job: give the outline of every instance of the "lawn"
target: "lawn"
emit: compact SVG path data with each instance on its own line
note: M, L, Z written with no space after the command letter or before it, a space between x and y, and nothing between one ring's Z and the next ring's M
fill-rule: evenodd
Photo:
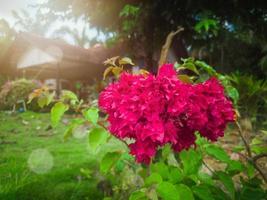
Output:
M0 199L18 199L34 199L43 200L48 199L102 199L102 193L97 188L96 181L84 177L81 172L81 168L88 169L95 168L93 159L88 152L88 142L87 137L77 138L73 138L65 142L63 141L64 123L55 129L50 129L49 113L40 113L28 112L15 114L11 114L6 112L0 112Z

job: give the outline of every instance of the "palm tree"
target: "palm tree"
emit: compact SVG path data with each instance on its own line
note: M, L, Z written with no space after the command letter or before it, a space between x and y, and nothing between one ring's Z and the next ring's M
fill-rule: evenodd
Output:
M75 44L76 45L77 45L84 48L87 47L91 46L92 44L97 42L97 41L96 37L95 37L91 39L88 33L89 27L85 25L80 32L77 28L71 28L67 26L63 26L54 32L54 35L60 36L64 36L65 35L70 36L73 40Z
M54 20L53 16L47 16L43 11L39 9L34 13L36 14L32 15L28 12L25 10L16 11L12 11L12 14L16 21L14 26L17 30L34 33L40 35L45 35L49 29L49 28L54 21Z

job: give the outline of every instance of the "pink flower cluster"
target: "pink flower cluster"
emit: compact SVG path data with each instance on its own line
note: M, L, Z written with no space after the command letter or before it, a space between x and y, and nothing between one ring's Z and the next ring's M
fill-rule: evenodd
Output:
M195 132L198 131L202 136L207 138L212 141L216 141L218 137L223 137L227 122L234 121L234 110L231 101L225 96L223 87L216 78L212 78L203 83L197 84L188 84L180 81L172 64L166 64L161 67L157 77L151 74L147 75L134 75L127 73L123 73L118 81L111 84L102 91L99 98L99 105L108 115L108 120L110 124L109 131L118 138L122 140L129 138L134 139L134 143L129 144L130 153L136 157L137 162L149 164L152 157L154 157L158 148L168 143L172 145L173 150L177 152L186 149L195 144Z

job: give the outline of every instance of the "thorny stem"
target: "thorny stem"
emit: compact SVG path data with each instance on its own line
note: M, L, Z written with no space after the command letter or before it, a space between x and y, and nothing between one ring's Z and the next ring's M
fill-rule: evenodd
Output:
M260 154L253 157L252 154L250 146L246 140L243 134L242 128L241 127L237 120L235 123L238 128L238 131L241 138L245 146L248 156L247 158L246 156L247 161L252 163L252 164L262 177L263 178L265 183L267 183L267 176L263 171L257 164L257 160L263 157L267 156L267 154Z

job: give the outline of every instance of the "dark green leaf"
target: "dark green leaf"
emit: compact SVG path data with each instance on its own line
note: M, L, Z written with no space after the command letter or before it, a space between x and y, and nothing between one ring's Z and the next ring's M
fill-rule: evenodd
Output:
M244 166L240 161L233 160L232 159L230 163L229 161L227 168L226 167L226 171L233 173L238 173L244 171L245 167Z
M202 200L214 200L214 199L208 186L206 185L197 185L199 186L194 186L191 188L194 194L195 195Z
M222 182L225 187L229 193L231 198L234 199L235 199L235 189L233 181L231 177L232 176L230 176L227 174L223 172L216 172L216 174L221 182Z

